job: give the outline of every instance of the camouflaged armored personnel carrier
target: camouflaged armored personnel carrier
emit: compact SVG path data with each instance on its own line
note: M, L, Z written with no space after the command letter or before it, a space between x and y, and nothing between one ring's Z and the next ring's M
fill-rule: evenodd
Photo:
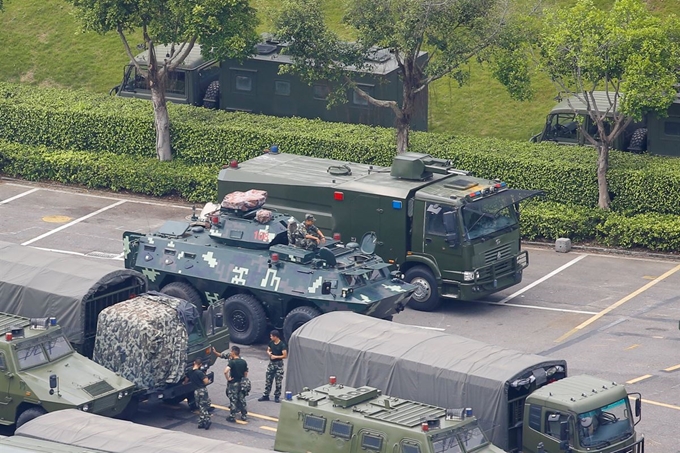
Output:
M133 383L74 351L55 318L27 318L0 312L0 425L21 425L47 412L73 408L97 414L111 416L120 415L127 407L134 389Z
M335 377L330 377L330 383L312 390L307 389L294 396L288 391L281 406L274 450L294 453L337 451L346 453L379 452L416 453L463 453L472 451L480 453L499 453L503 451L491 444L472 413L472 409L447 409L404 399L382 395L380 390L366 386L355 388L336 384Z
M204 222L194 215L194 221L168 221L156 233L147 234L124 232L124 256L126 268L140 271L147 277L150 289L185 299L200 307L224 298L224 310L232 341L241 344L251 344L263 338L269 325L282 329L287 339L297 327L322 313L340 310L349 310L379 318L388 318L402 310L415 287L400 280L397 272L390 272L388 264L373 253L377 239L374 234L366 234L362 241L344 244L329 238L323 247L311 250L290 245L288 239L288 215L261 209L266 199L266 192L256 197L245 196L237 205L225 199L218 209L206 215Z

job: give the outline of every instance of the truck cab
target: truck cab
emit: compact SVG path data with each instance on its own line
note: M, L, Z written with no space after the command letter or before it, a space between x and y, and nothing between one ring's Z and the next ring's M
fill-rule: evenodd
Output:
M312 213L317 220L317 226L329 234L337 233L346 238L360 237L366 231L374 232L378 239L375 252L389 263L398 265L406 281L418 286L409 303L412 308L428 311L437 309L443 298L476 300L519 283L528 264L528 253L521 250L519 223L519 202L540 195L540 191L510 189L505 182L495 179L474 178L469 172L454 169L449 161L434 158L430 155L409 152L395 156L391 168L286 154L269 153L221 170L218 179L218 193L220 197L234 190L247 190L255 186L269 192L266 207L303 218L306 212Z
M130 401L134 387L133 383L75 352L54 318L27 318L0 312L0 425L21 425L34 418L45 413L63 409L75 408L87 412L110 416L121 415Z
M587 452L620 453L626 452L639 453L644 451L644 437L637 439L634 426L641 420L641 400L639 394L628 394L623 385L590 376L581 375L563 379L540 388L527 397L524 409L523 442L522 451L526 453L556 453L569 450L574 453ZM635 395L633 406L628 396ZM543 449L538 448L539 444L543 444Z

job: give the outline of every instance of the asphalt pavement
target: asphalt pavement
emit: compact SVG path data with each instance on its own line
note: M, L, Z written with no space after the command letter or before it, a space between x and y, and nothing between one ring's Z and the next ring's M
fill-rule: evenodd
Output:
M680 261L668 258L598 252L582 249L560 254L549 247L526 246L531 257L521 284L477 302L447 301L438 312L426 313L408 309L393 318L395 322L448 332L522 351L549 355L567 360L570 375L588 374L625 384L629 392L641 392L643 400L643 416L637 430L645 435L647 453L679 452L677 428L680 424L680 356L677 352L680 338ZM51 250L122 263L122 232L127 231L152 232L166 220L176 220L191 215L192 206L183 202L79 189L7 179L0 181L0 240ZM185 402L175 407L152 401L141 406L135 422L272 450L277 427L278 403L257 401L264 386L264 375L267 363L266 345L242 346L242 356L248 361L253 390L248 399L250 418L247 422L226 422L227 409L226 384L222 371L227 362L219 360L214 368L216 380L209 390L214 407L212 428L208 431L196 429L197 414L190 412Z

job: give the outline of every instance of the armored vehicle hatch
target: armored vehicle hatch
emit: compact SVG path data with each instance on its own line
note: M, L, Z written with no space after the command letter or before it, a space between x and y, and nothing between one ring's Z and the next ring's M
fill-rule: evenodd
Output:
M372 252L377 240L374 234L365 235L360 244L355 241L345 244L336 239L327 239L318 247L306 248L290 243L289 238L299 227L297 220L288 215L261 208L266 199L266 192L252 190L225 195L220 206L200 219L195 216L192 221L183 222L173 221L167 223L155 233L147 234L125 232L124 237L125 267L143 273L148 279L150 289L185 299L199 307L224 299L225 318L233 343L250 344L263 338L269 325L282 329L286 339L301 325L322 313L341 310L348 310L380 318L390 318L402 309L415 288L399 279L397 272L390 272L389 265Z
M470 451L491 453L502 451L491 444L477 423L471 409L447 409L414 401L382 395L380 390L366 386L355 388L336 384L335 378L331 376L329 384L312 390L306 389L297 395L287 392L281 408L274 450L295 453L313 451L339 451L348 452L379 451L397 451L405 453L465 452Z

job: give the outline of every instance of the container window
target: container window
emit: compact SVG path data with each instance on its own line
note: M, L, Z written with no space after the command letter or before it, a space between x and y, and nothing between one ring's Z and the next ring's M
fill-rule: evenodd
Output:
M237 91L251 92L253 88L253 84L252 77L245 75L238 75L235 79L235 87Z
M331 425L331 430L330 434L333 436L348 440L352 437L353 425L350 423L342 422L337 420L334 420Z
M369 450L376 451L382 451L383 438L382 436L368 433L363 433L361 440L361 444L362 448Z
M327 99L330 92L330 90L328 86L323 84L314 84L313 87L313 95L314 99L322 100L326 100Z
M275 81L275 93L276 95L285 96L290 96L291 89L290 82L284 81Z
M317 416L309 414L304 415L303 427L304 429L321 433L325 433L326 419L323 417Z
M680 122L674 121L665 121L664 124L664 133L667 135L680 136Z

